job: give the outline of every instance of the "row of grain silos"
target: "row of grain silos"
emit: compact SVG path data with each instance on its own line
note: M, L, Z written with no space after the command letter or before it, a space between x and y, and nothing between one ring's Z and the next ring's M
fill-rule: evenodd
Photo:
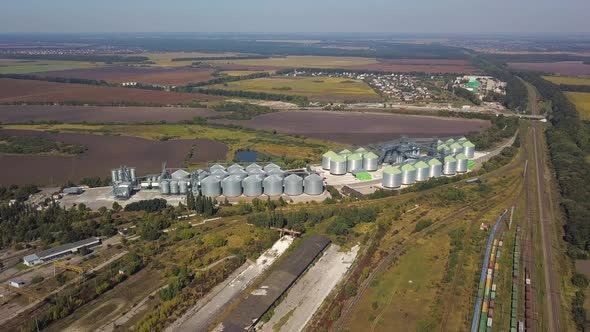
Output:
M469 159L473 159L475 152L475 145L464 137L457 140L452 139L452 138L445 141L438 141L437 150L445 154L450 154L457 155L462 153Z
M228 197L238 197L243 195L249 197L256 197L264 194L270 196L278 196L284 194L292 196L304 194L313 195L321 195L324 190L323 178L315 174L308 175L304 178L296 174L292 174L285 177L285 172L277 165L271 163L263 167L254 163L244 167L235 163L227 168L218 164L213 165L207 170L198 170L191 173L181 170L172 173L171 179L162 180L160 184L160 190L162 194L187 194L189 189L194 193L209 197L223 196Z
M401 166L387 166L383 168L383 172L382 185L387 188L397 188L403 185L410 185L416 182L420 182L425 181L431 178L436 178L443 175L450 176L459 173L467 172L467 159L464 155L460 154L456 158L452 156L446 156L442 162L436 158L425 161L420 160L414 163L407 163Z
M322 168L325 170L329 170L332 175L343 175L347 173L351 173L357 171L365 171L372 172L378 170L378 164L379 156L372 152L370 152L363 148L359 148L352 152L346 148L338 153L331 151L326 152L322 156Z

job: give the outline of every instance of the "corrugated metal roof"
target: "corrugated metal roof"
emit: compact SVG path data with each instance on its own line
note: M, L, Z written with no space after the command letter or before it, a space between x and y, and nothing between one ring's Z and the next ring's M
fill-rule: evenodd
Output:
M406 164L401 167L402 172L403 171L411 171L415 170L415 167L409 164Z
M44 259L75 249L83 247L100 243L100 239L96 237L92 237L87 239L54 247L40 252L36 254L40 259Z

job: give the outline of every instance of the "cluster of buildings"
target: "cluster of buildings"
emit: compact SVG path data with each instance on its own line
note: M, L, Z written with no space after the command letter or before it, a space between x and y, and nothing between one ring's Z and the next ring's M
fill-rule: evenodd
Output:
M465 76L461 76L456 78L453 84L453 87L458 87L463 88L477 95L481 99L489 93L506 94L506 87L507 83L490 76L479 76L467 75Z

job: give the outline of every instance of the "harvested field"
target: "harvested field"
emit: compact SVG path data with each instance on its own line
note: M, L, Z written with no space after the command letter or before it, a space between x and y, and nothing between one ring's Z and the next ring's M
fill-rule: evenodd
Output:
M528 70L549 73L566 76L571 76L590 75L590 65L587 65L580 61L566 61L564 62L538 63L508 63L508 68L515 69Z
M590 120L590 93L578 92L565 92L567 98L574 104L579 115L582 120Z
M16 106L0 105L0 122L7 124L50 121L56 121L62 123L79 123L83 122L94 123L139 123L149 121L159 121L164 120L170 123L193 119L195 117L210 117L218 114L209 109L199 108L159 107L123 107L79 106L46 106L36 105Z
M170 85L182 85L193 82L200 82L212 79L213 69L209 68L173 67L169 68L157 67L117 66L78 69L59 71L49 71L42 74L44 76L56 77L79 78L99 80L103 80L112 83L135 82L151 84Z
M377 71L407 73L412 72L436 73L440 73L444 74L449 73L466 74L470 74L479 72L476 68L470 65L468 61L464 60L456 60L404 59L392 59L390 60L379 60L378 63L362 65L356 65L347 67L345 68L349 69Z
M472 132L482 131L491 125L488 121L481 120L393 114L350 112L306 111L288 111L259 116L251 120L241 121L215 120L224 123L236 123L248 128L274 130L281 133L301 135L306 137L327 140L347 144L365 144L385 141L398 138L403 135L411 137L424 137L462 135Z
M0 168L4 170L0 176L0 185L21 184L28 184L32 183L41 185L62 184L69 180L76 181L88 176L96 176L107 177L110 169L122 164L137 167L139 175L149 172L158 172L161 168L161 163L166 161L170 167L177 167L181 166L194 146L192 161L201 162L224 159L228 150L227 146L222 143L206 139L185 139L162 141L156 141L132 137L69 133L56 133L22 130L0 130L0 134L16 136L27 136L40 135L49 139L70 143L82 144L89 149L79 156L20 155L0 155Z
M181 93L139 89L110 87L76 84L69 84L29 80L0 79L0 103L29 102L37 102L41 103L50 102L60 103L65 102L99 103L148 103L168 105L169 104L188 103L192 101L210 101L221 100L221 97L189 93Z

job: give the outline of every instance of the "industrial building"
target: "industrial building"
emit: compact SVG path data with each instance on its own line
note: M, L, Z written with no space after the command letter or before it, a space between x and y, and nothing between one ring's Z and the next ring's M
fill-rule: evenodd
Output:
M100 244L101 242L100 238L93 237L87 239L54 247L34 254L28 255L23 258L23 263L28 266L32 266L56 259L76 252L83 248L90 248Z

